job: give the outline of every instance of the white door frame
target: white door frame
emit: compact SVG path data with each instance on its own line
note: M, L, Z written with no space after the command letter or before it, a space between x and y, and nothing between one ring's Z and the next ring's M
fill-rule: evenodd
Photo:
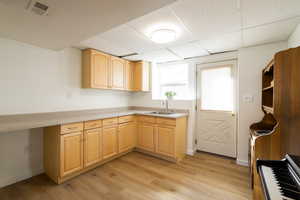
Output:
M234 96L233 101L234 99L233 106L233 111L223 111L227 113L230 112L234 115L235 115L235 142L235 146L236 158L237 156L237 151L238 131L237 127L238 123L238 117L237 113L238 109L238 90L237 79L238 81L237 59L231 59L224 61L220 61L205 63L197 63L196 66L196 81L195 79L196 85L196 102L197 110L195 118L196 116L196 122L199 120L198 112L201 110L201 105L200 101L201 97L201 89L199 86L198 80L200 80L200 79L201 71L204 69L212 68L216 68L224 66L232 65L232 71L234 79L233 82L234 92ZM196 136L195 136L198 142L199 140L199 134L196 134ZM196 123L196 133L197 133L198 128ZM216 112L214 111L205 111L208 112ZM196 149L198 149L198 145L196 145ZM221 111L216 111L219 112L223 112Z

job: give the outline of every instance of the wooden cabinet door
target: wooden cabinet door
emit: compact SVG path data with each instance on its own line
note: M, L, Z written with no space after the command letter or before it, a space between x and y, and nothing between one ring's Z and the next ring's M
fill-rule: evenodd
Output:
M138 136L138 147L139 147L148 151L154 152L155 150L155 128L153 125L149 124L142 123L139 125Z
M124 152L134 147L135 145L136 136L135 129L135 123L127 123L119 125L118 135L119 145L119 153L122 152Z
M134 62L126 61L125 76L125 89L129 91L135 90L134 89Z
M144 61L139 61L141 62L136 62L134 68L134 73L133 71L134 77L134 90L137 91L150 91L150 65L149 63Z
M142 73L143 75L142 63L140 62L136 62L133 70L133 77L134 75L133 85L134 91L142 91L142 79L143 81Z
M111 70L112 84L112 88L117 89L125 89L125 72L126 64L125 60L119 58L113 57L111 57Z
M99 52L93 52L91 56L91 65L92 65L91 69L92 83L91 81L92 88L109 88L109 84L110 64L110 56Z
M81 132L74 132L76 133L72 133L63 135L60 136L61 145L60 148L60 166L61 164L60 173L61 177L63 177L77 171L81 170L83 167L83 133Z
M98 128L99 129L93 129L84 131L84 167L87 167L96 163L102 160L102 129Z
M102 142L103 148L103 159L106 159L115 155L118 153L117 138L117 127L107 127L103 128L102 138L103 144Z
M137 123L133 122L134 123L131 123L130 127L131 131L129 132L131 132L130 143L132 147L133 148L137 146L138 135L136 134L138 133L137 128Z
M174 147L175 143L175 132L174 128L168 127L158 127L157 130L156 150L156 153L162 154L168 156L172 156L173 158L175 151Z

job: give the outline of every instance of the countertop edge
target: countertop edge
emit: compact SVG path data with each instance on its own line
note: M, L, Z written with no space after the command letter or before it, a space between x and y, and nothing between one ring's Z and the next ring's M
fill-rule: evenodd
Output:
M130 115L141 115L158 117L167 118L177 119L178 118L187 117L190 115L187 113L175 113L170 115L152 114L153 111L133 110L129 110L127 111L123 111L108 113L89 113L78 116L72 117L60 117L62 116L55 118L55 117L47 119L48 118L44 119L37 120L39 119L33 120L28 120L28 116L23 121L19 119L20 120L13 120L10 122L4 121L4 122L0 120L0 133L18 131L45 127L66 124L71 123L88 121L93 120L98 120L116 117L120 117ZM5 115L0 117L5 118ZM54 114L56 113L51 113Z

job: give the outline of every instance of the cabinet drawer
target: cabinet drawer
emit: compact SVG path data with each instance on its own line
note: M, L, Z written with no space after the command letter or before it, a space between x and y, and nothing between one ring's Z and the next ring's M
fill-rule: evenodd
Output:
M176 126L176 119L166 118L157 118L157 123L160 124L165 125Z
M118 118L110 118L108 119L104 119L103 122L103 126L109 126L118 124Z
M132 115L127 115L129 116L125 116L119 117L119 123L123 123L130 122L134 121L134 116Z
M84 122L84 128L85 130L90 129L98 128L102 127L102 120L91 120L93 121L88 121Z
M140 122L155 123L156 123L156 118L155 117L147 116L140 116L139 119Z
M61 134L65 134L74 132L83 131L83 123L81 122L77 123L74 123L61 125Z

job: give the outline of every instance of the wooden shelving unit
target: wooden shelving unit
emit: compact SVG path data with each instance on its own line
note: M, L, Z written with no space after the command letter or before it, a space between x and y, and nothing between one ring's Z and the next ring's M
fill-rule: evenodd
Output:
M251 176L253 191L253 196L255 200L260 200L264 199L263 194L262 188L260 186L260 179L256 167L256 159L269 159L273 158L273 153L277 153L274 150L275 146L273 141L278 133L276 133L277 121L274 117L274 97L276 84L274 84L274 79L275 69L274 60L271 60L268 64L262 71L262 90L261 88L262 96L262 109L265 113L264 118L260 122L252 124L250 127L251 133L250 132L249 149L249 160L250 164ZM259 133L258 131L264 131L267 133L263 134Z
M274 60L273 60L263 69L262 74L262 109L267 113L273 113L274 97Z
M262 70L262 109L265 113L264 118L259 123L255 123L250 126L250 138L249 142L251 171L251 177L253 177L253 199L258 200L265 199L261 185L260 178L257 172L256 165L256 159L273 160L280 160L287 154L300 155L300 136L299 132L300 128L300 111L299 107L300 97L300 89L299 91L300 80L299 76L300 72L300 47L292 48L276 53L273 60ZM260 133L260 130L269 132L268 134Z

